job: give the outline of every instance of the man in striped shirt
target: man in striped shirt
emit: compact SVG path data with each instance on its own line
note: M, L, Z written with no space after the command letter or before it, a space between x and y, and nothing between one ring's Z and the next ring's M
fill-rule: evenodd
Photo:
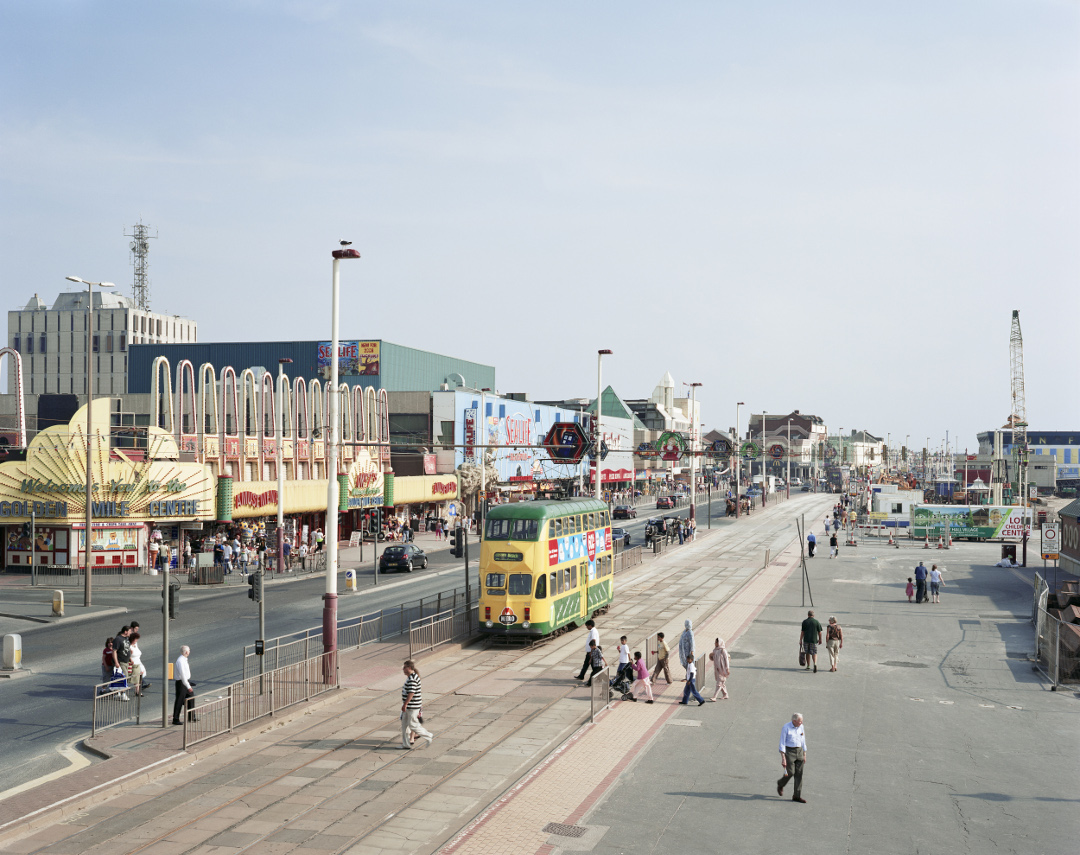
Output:
M429 747L433 738L433 734L426 730L420 723L418 719L422 705L422 692L420 675L412 660L406 660L403 669L406 679L402 689L402 708L401 719L402 749L408 750L412 748L409 738L409 730L413 731L417 736L426 739Z

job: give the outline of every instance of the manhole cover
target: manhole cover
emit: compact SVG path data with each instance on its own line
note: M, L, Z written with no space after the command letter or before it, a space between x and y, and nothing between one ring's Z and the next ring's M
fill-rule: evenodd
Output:
M542 830L545 833L574 838L579 838L585 835L587 828L555 822L546 825Z
M927 664L914 662L900 661L887 661L880 664L887 666L896 667L923 668L929 667Z

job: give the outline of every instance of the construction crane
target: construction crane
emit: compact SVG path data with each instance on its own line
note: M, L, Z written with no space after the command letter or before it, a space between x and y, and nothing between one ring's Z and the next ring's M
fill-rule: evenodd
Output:
M1013 451L1017 461L1017 478L1021 506L1026 506L1028 450L1023 358L1023 343L1018 310L1013 310L1010 337L1011 408L1009 420L1013 443Z

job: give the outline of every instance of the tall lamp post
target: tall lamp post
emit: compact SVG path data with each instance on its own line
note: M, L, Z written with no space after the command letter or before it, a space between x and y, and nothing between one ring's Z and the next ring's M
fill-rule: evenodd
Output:
M740 497L741 467L740 426L740 409L744 402L737 402L736 415L736 421L734 443L734 450L735 464L734 468L735 484L735 496L736 518L740 517L740 509L741 501Z
M492 389L486 387L481 390L481 416L482 434L480 476L480 490L478 511L479 515L478 537L482 540L486 521L486 453L488 424L486 410L486 393Z
M598 354L597 377L597 393L596 422L594 444L595 499L602 502L601 464L602 434L602 357L614 353L609 349L599 349Z
M106 288L114 288L115 284L108 282L92 282L73 276L66 276L68 281L87 285L88 301L86 343L86 381L87 403L86 426L86 458L85 462L86 476L85 502L84 607L90 607L92 600L92 547L91 542L93 513L92 508L92 424L93 378L92 342L93 332L93 287Z
M323 617L323 649L325 653L337 653L337 600L338 522L339 485L337 481L339 429L339 370L338 361L339 339L339 305L340 261L344 259L359 259L361 254L356 250L348 248L349 242L341 241L342 248L332 252L332 305L331 382L329 414L329 431L327 453L327 488L326 539L327 547Z
M791 421L790 417L787 421L787 453L786 480L786 499L790 499L791 465Z
M277 382L277 391L276 420L275 469L277 481L277 532L276 555L277 571L280 575L285 572L283 547L284 543L284 491L283 462L283 445L285 434L284 389L285 380L284 366L293 362L291 358L280 358Z
M697 382L688 383L691 389L691 426L690 449L691 454L690 467L690 497L689 520L696 521L696 463L697 439L696 388L701 387L703 383Z

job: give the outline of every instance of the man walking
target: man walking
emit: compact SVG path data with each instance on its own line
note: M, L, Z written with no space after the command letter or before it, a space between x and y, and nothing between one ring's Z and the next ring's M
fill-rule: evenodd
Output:
M585 685L591 687L593 677L605 667L606 663L601 650L595 639L589 641L590 645L589 658L591 672L588 680Z
M174 665L175 693L172 724L177 725L182 724L181 716L186 705L188 719L192 721L196 720L192 712L194 704L194 688L195 684L191 679L191 673L189 665L190 648L184 644Z
M830 558L835 558L838 553L838 537L835 528L833 532L830 536L829 542L830 544Z
M586 673L589 669L592 661L592 644L594 641L599 648L599 633L595 626L595 623L591 618L584 623L587 629L585 656L582 668L580 672L577 676L578 681L584 680Z
M429 747L433 739L433 734L426 730L419 721L419 717L422 706L422 690L420 676L413 660L405 660L403 667L403 671L406 677L402 690L401 732L402 736L402 749L407 750L413 748L409 736L410 730L418 737L426 739Z
M124 625L114 639L113 644L113 664L115 668L119 668L124 675L125 681L129 673L131 658L130 625ZM123 702L130 699L125 691L120 697Z
M808 550L808 557L812 558L815 554L817 544L816 542L816 538L813 532L807 534Z
M927 574L927 570L921 560L915 569L916 589L916 603L921 603L927 600L926 586Z
M655 683L662 670L667 684L671 684L671 679L668 665L669 653L665 640L665 636L663 632L658 632L657 637L656 648L653 652L657 657L656 663L652 675L652 681Z
M821 642L823 627L815 618L813 610L808 610L808 617L801 623L800 643L806 655L806 670L810 670L812 661L813 672L817 673L817 647Z
M806 800L801 797L803 768L806 760L806 742L802 715L794 712L790 722L783 725L779 745L779 750L784 774L777 782L777 791L779 796L783 796L783 791L788 781L794 776L794 791L792 801L806 804Z

